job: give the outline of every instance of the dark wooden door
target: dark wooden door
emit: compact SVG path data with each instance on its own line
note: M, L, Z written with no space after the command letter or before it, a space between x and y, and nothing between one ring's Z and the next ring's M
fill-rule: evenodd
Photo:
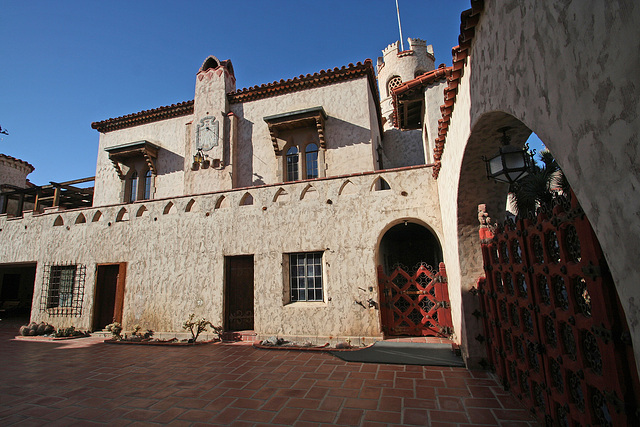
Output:
M225 309L225 331L251 330L254 328L254 266L253 255L241 256L226 257Z
M93 326L93 330L102 330L104 327L113 322L122 322L122 313L124 294L125 264L111 264L107 265L99 265L97 269L96 286L94 306Z

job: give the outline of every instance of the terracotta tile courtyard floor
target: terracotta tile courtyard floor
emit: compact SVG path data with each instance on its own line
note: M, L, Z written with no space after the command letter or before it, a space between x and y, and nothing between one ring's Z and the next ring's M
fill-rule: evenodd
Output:
M105 344L100 337L51 342L31 342L13 339L20 323L0 320L0 425L155 425L159 424L182 425L350 425L359 426L407 425L457 426L472 425L533 426L538 424L516 399L503 390L489 374L463 369L396 365L349 363L322 352L260 350L246 344L211 344L189 347L167 347Z

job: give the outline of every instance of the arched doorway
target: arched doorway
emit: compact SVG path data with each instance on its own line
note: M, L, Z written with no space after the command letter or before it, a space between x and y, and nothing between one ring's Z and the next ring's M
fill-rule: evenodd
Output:
M425 226L409 220L403 220L386 231L380 240L379 251L378 280L381 310L381 324L384 334L388 336L434 336L447 337L451 335L452 329L446 274L442 257L442 251L437 237Z
M385 232L381 240L379 248L379 265L383 266L385 273L389 274L397 265L402 266L407 272L417 270L421 263L436 268L442 260L442 250L439 242L436 236L427 228L410 220L405 220L395 225Z

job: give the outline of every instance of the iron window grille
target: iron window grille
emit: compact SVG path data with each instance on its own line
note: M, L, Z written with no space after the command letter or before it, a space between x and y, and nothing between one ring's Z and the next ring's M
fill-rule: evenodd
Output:
M86 266L77 264L48 264L44 264L42 290L40 305L40 312L46 312L53 316L80 316L82 311L86 273Z
M312 253L297 253L289 255L290 269L290 294L291 302L304 301L323 301L322 258L322 252L316 252Z

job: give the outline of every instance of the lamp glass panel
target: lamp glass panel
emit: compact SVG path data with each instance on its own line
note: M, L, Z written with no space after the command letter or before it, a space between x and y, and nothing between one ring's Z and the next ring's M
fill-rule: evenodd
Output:
M503 168L502 161L502 159L500 155L499 155L489 160L489 165L490 171L492 175L495 175L502 172Z

